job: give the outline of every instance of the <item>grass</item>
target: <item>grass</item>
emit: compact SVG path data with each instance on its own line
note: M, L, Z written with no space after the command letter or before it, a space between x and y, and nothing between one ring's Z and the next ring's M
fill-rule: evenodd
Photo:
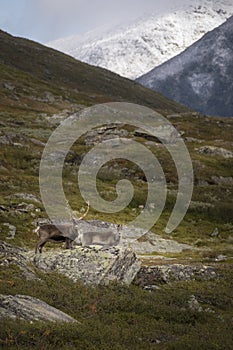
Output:
M0 204L13 208L1 215L0 222L10 222L18 228L15 242L31 247L35 243L31 233L33 217L28 213L15 215L14 209L20 203L20 199L14 203L9 196L17 192L31 193L39 196L38 170L43 148L31 142L31 137L45 143L54 128L43 115L39 115L29 112L24 114L4 113L0 114L0 122L5 124L2 129L4 135L10 135L12 144L1 146L0 151L1 164L0 173L1 182L0 187ZM208 185L200 186L195 184L192 200L197 204L191 206L185 218L179 227L172 233L171 237L181 242L193 244L199 240L198 245L204 249L211 248L220 251L225 250L232 235L231 231L225 229L225 224L231 224L233 215L232 207L233 190L232 186L222 185ZM143 172L131 162L122 159L107 163L98 174L97 186L100 194L105 200L114 200L116 196L115 186L119 179L126 178L131 181L134 187L134 196L129 206L122 213L108 214L98 213L91 209L87 219L96 218L113 222L127 223L136 217L140 211L139 206L144 205L147 197L147 185L145 181ZM83 138L74 144L66 159L63 174L64 189L73 209L78 211L85 205L78 188L77 179L78 167L83 157L92 147L86 146ZM151 146L151 149L159 160L164 170L168 185L169 191L164 212L152 230L167 238L163 231L175 203L177 187L177 178L176 169L167 151L162 147ZM220 160L210 156L203 156L198 154L193 147L190 147L191 158L194 159L194 172L196 179L208 181L213 176L230 176L232 159ZM194 131L200 122L198 118L190 116L179 118L178 123L186 128L186 122ZM217 226L221 237L212 240L210 235ZM46 216L42 205L34 204L40 211L37 215ZM133 137L134 130L126 126L125 130L129 132L129 137ZM213 134L202 131L206 143L208 144L208 136ZM233 131L229 126L226 130L226 140ZM7 230L2 228L1 238L4 239ZM14 146L13 142L21 143L22 147ZM228 118L224 119L227 125L231 123ZM144 138L137 141L145 145ZM213 123L211 117L208 124ZM27 221L28 225L23 224Z
M11 289L11 294L25 294L39 298L67 313L82 323L80 324L47 324L36 322L31 323L22 321L15 322L8 320L1 321L0 341L3 348L18 349L42 348L51 349L112 349L194 349L198 346L202 349L230 349L232 345L231 329L232 307L232 270L228 265L220 267L219 276L216 280L208 281L177 282L170 286L166 284L153 292L145 291L133 284L129 287L116 285L94 287L86 286L80 283L74 283L64 277L54 273L39 274L40 280L24 283L17 268L1 272L0 293L8 293ZM188 303L193 293L203 309L202 313L190 309Z
M22 99L24 100L23 108L38 111L38 109L48 110L52 113L60 109L65 109L68 103L82 104L86 106L101 103L115 101L126 101L141 104L158 110L165 113L182 112L189 111L186 107L180 105L149 89L145 88L138 84L104 69L88 65L62 53L25 39L15 38L1 31L0 33L1 43L1 51L0 56L2 63L0 66L0 76L3 76L3 80L17 87L14 92L20 97L21 101L12 100L11 96L12 92L5 89L0 89L0 93L4 98L2 105L5 108L22 108ZM52 93L55 98L54 102L46 102L36 101L30 96L39 97L43 96L48 92Z

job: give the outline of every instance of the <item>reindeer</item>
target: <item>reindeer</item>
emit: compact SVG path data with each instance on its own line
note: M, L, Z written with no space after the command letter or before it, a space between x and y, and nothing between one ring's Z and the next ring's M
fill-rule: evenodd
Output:
M40 252L38 253L42 253L42 249L46 242L65 242L66 244L66 249L70 249L72 245L72 243L77 237L77 222L81 220L88 214L89 208L89 202L87 202L88 206L86 211L82 216L77 219L73 216L71 212L70 211L72 222L68 223L60 224L56 225L52 224L48 224L38 225L35 231L37 234L39 238L39 242L37 244L35 249L35 253ZM68 210L68 205L67 208Z
M120 230L122 229L122 225L117 225L117 232L110 231L96 232L85 232L81 234L78 236L81 241L82 246L96 245L109 246L113 246L117 245L120 241Z

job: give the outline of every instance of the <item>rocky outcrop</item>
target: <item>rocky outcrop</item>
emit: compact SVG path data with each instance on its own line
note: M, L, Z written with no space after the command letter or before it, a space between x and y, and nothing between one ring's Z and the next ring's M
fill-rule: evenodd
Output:
M214 278L216 278L217 274L216 270L212 266L198 265L169 264L164 265L149 266L143 266L140 270L136 277L134 282L138 285L149 288L154 286L158 284L162 284L179 281L188 281L196 279L208 280Z
M35 272L31 266L30 267L30 262L27 255L28 251L25 249L18 247L13 246L4 242L0 242L0 267L10 267L11 265L15 265L19 267L23 275L26 279L26 280L30 280L37 279Z
M32 321L40 321L63 322L78 322L73 318L69 316L65 313L57 309L38 299L34 298L30 296L22 295L14 295L16 296L8 295L4 295L0 294L0 319L10 318L19 320Z
M233 158L233 152L230 151L226 149L218 147L210 146L205 146L195 149L201 154L205 154L214 156L218 156L222 157L226 159L231 158Z
M66 276L74 281L80 280L87 284L92 284L96 285L101 284L108 284L109 282L114 280L123 283L130 284L139 270L140 268L140 262L136 257L135 253L129 248L120 248L116 247L106 248L100 246L84 247L79 247L79 246L71 250L58 250L58 249L45 252L41 254L31 254L30 260L33 262L34 266L41 270L48 271L56 271Z
M4 223L3 226L7 226L9 230L8 237L5 238L7 239L14 239L16 232L16 228L15 226L10 224L11 223Z
M218 185L233 186L233 177L213 176L211 178L211 183Z
M30 193L16 193L12 195L11 195L5 198L17 198L22 199L28 201L32 201L37 203L41 203L41 200L36 196Z
M31 265L43 271L56 271L66 276L74 281L80 280L86 284L106 284L114 280L120 283L130 284L139 270L141 265L132 249L123 247L105 247L99 246L83 247L77 246L76 248L69 250L58 248L45 251L41 254L36 254L32 251L13 246L4 242L0 242L0 250L1 266L9 267L11 264L19 266L23 274L28 280L37 278L35 270Z
M186 250L193 250L194 248L187 244L179 243L171 239L167 239L163 238L160 236L151 232L150 232L143 236L144 241L139 240L133 241L130 244L130 245L134 251L138 254L150 254L154 252L163 254L166 253L180 253Z

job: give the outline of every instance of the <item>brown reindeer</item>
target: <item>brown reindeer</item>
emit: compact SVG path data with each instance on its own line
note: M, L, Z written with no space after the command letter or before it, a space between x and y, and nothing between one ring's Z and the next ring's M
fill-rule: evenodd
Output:
M56 225L52 224L46 224L38 225L35 231L37 234L39 238L39 240L37 244L35 249L35 253L40 252L38 253L42 253L42 249L46 242L65 242L66 244L66 249L70 249L73 241L77 238L78 234L77 229L77 222L83 219L87 214L89 210L89 203L88 201L88 206L86 212L80 217L78 219L74 218L72 214L71 215L72 222L68 223L60 224Z

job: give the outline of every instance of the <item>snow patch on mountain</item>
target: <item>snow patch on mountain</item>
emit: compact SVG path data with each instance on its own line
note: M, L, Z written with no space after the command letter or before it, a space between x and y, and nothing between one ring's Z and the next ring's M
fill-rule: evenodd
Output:
M90 64L102 67L129 78L134 79L146 73L155 67L177 55L203 36L207 32L213 29L221 24L233 14L233 7L232 0L195 0L192 5L187 5L180 8L171 8L169 12L158 15L158 14L147 15L129 24L112 28L102 27L82 35L65 38L48 43L47 45L66 53L80 60Z
M175 101L205 114L223 116L233 116L233 102L232 98L233 84L233 15L228 20L218 27L204 35L202 38L177 56L148 72L137 80L141 84L154 90Z

